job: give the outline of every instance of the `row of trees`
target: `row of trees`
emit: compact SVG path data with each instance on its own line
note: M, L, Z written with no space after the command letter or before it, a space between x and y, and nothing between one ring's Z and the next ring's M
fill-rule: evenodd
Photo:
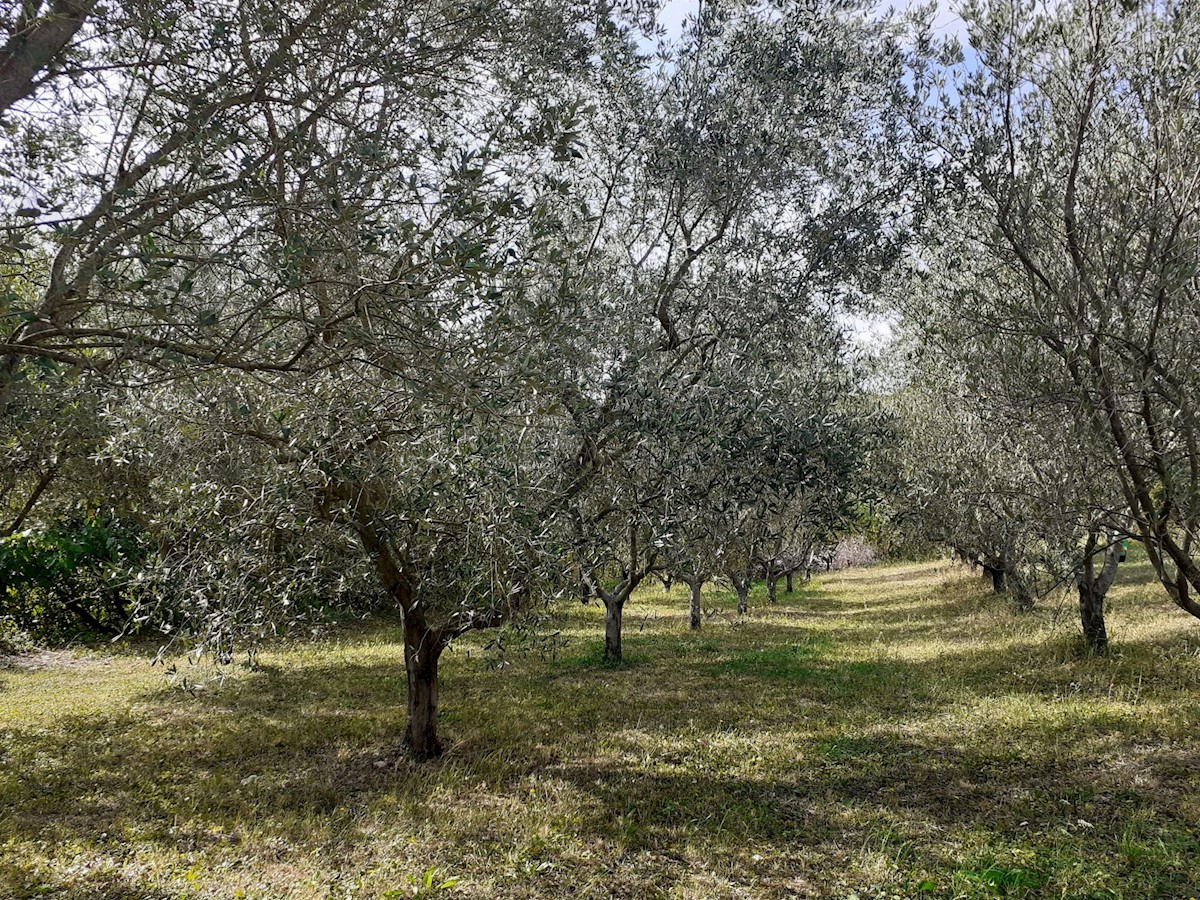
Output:
M1107 648L1103 603L1128 536L1140 541L1170 599L1192 615L1200 615L1197 545L1200 504L1199 340L1200 176L1194 140L1200 121L1200 19L1191 5L1176 2L1126 3L1091 0L1078 4L984 2L969 4L964 13L979 62L952 79L931 70L926 85L935 116L929 130L949 188L943 213L916 258L901 309L906 337L903 364L912 377L897 399L911 423L906 456L913 513L927 530L981 565L1024 606L1054 585L1076 585L1084 634L1092 650Z
M87 581L110 603L89 624L103 628L157 627L204 641L219 653L312 609L382 597L402 613L408 683L408 749L436 756L437 662L456 637L523 617L556 596L594 594L607 606L606 652L620 656L622 607L642 579L670 572L695 584L721 573L733 579L744 607L751 574L765 561L771 583L848 519L865 489L860 456L883 434L851 378L839 317L876 288L907 243L923 169L908 152L911 97L894 28L845 3L786 4L768 13L748 3L707 4L668 42L645 10L534 0L464 6L431 0L251 0L204 6L130 2L118 5L24 3L6 10L3 84L4 293L0 301L0 416L4 420L3 542L8 602L47 604L55 567L74 570L79 554L29 553L31 545L99 535Z
M385 603L403 614L411 752L436 756L437 663L456 637L526 617L556 597L596 597L606 608L605 653L620 657L624 604L648 577L677 578L691 586L694 627L705 580L728 578L744 610L753 576L774 585L854 520L880 484L893 483L891 515L981 565L1026 607L1054 585L1074 584L1090 646L1105 648L1104 603L1126 534L1142 540L1157 575L1180 608L1200 615L1198 359L1196 132L1200 22L1188 4L978 2L965 8L975 57L959 69L910 22L880 18L850 0L776 4L704 3L669 40L647 6L504 0L464 6L433 0L242 0L221 4L32 2L0 7L0 187L4 212L0 259L0 562L6 606L28 618L87 614L94 629L163 628L218 651L321 609ZM900 337L886 378L861 379L844 335L849 316L883 295L893 299Z

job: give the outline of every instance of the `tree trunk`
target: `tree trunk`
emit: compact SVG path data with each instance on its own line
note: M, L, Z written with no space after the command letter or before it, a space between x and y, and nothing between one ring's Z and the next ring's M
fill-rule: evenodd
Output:
M606 659L615 660L622 660L622 619L624 598L614 597L604 597L606 614L605 619L605 642L604 655Z
M738 600L738 614L743 615L748 612L748 606L749 580L743 582L741 581L735 582L735 588Z
M985 562L982 565L984 578L990 577L994 592L999 594L1005 592L1005 571L1003 565L995 565Z
M691 594L690 599L690 616L689 625L692 630L699 630L701 626L701 588L703 583L703 579L695 578L688 582Z
M1107 652L1108 640L1104 615L1105 596L1096 589L1094 584L1081 579L1078 586L1081 624L1088 651L1098 655L1103 655Z
M793 574L791 571L787 571L785 578L786 578L785 589L786 593L790 594L793 593Z
M767 577L768 597L770 605L777 603L777 587L779 575L773 572L769 572Z
M411 755L421 760L436 758L442 754L443 748L437 736L438 676L438 662L445 645L439 632L425 626L421 616L411 612L406 614L404 627L408 701L408 721L404 741L404 745Z
M1103 554L1103 562L1098 574L1095 570L1095 558L1099 535L1091 531L1085 544L1083 561L1077 573L1080 619L1086 646L1091 653L1102 655L1107 654L1108 646L1104 607L1107 593L1115 579L1122 547L1116 535L1110 536Z
M395 600L403 615L408 717L403 745L414 758L421 760L436 758L444 751L437 736L438 664L441 653L454 635L429 626L425 618L424 608L417 599L411 577L402 566L386 539L374 525L374 512L363 500L359 492L354 510L357 530L365 548L373 555L377 571L387 591Z

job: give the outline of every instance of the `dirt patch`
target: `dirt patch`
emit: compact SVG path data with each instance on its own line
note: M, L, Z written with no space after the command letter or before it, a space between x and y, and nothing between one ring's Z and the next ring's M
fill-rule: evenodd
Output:
M111 660L81 655L69 650L44 650L14 655L0 654L0 669L14 669L32 671L47 669L57 670L70 669L88 669L111 665Z

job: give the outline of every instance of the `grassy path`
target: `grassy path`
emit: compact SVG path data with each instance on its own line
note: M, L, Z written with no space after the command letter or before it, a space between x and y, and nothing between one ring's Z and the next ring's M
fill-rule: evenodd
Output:
M1112 599L1113 659L1079 658L1069 602L1018 615L963 571L942 563L858 570L825 578L768 608L760 587L751 614L739 623L728 594L706 594L713 611L698 634L687 631L685 594L646 590L627 611L626 665L613 669L600 660L601 612L593 607L564 608L555 624L566 641L551 660L529 648L499 658L480 641L454 650L443 664L442 727L452 749L445 761L422 767L392 761L403 713L403 655L387 626L264 654L260 671L240 671L194 697L166 687L161 670L136 657L86 658L38 670L0 670L0 897L140 898L661 897L665 898L918 897L1187 898L1200 893L1200 627L1170 607L1137 564L1125 567Z

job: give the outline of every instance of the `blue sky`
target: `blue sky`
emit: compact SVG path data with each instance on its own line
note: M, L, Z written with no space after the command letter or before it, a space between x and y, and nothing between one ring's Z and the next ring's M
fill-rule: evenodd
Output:
M962 18L957 13L957 3L953 3L949 0L937 0L937 14L933 23L936 33L941 36L957 36L964 47L968 44ZM696 8L699 0L665 0L660 17L660 21L672 36L677 36L680 32L682 20L688 13ZM876 5L881 14L891 7L904 9L917 4L914 0L890 0Z

